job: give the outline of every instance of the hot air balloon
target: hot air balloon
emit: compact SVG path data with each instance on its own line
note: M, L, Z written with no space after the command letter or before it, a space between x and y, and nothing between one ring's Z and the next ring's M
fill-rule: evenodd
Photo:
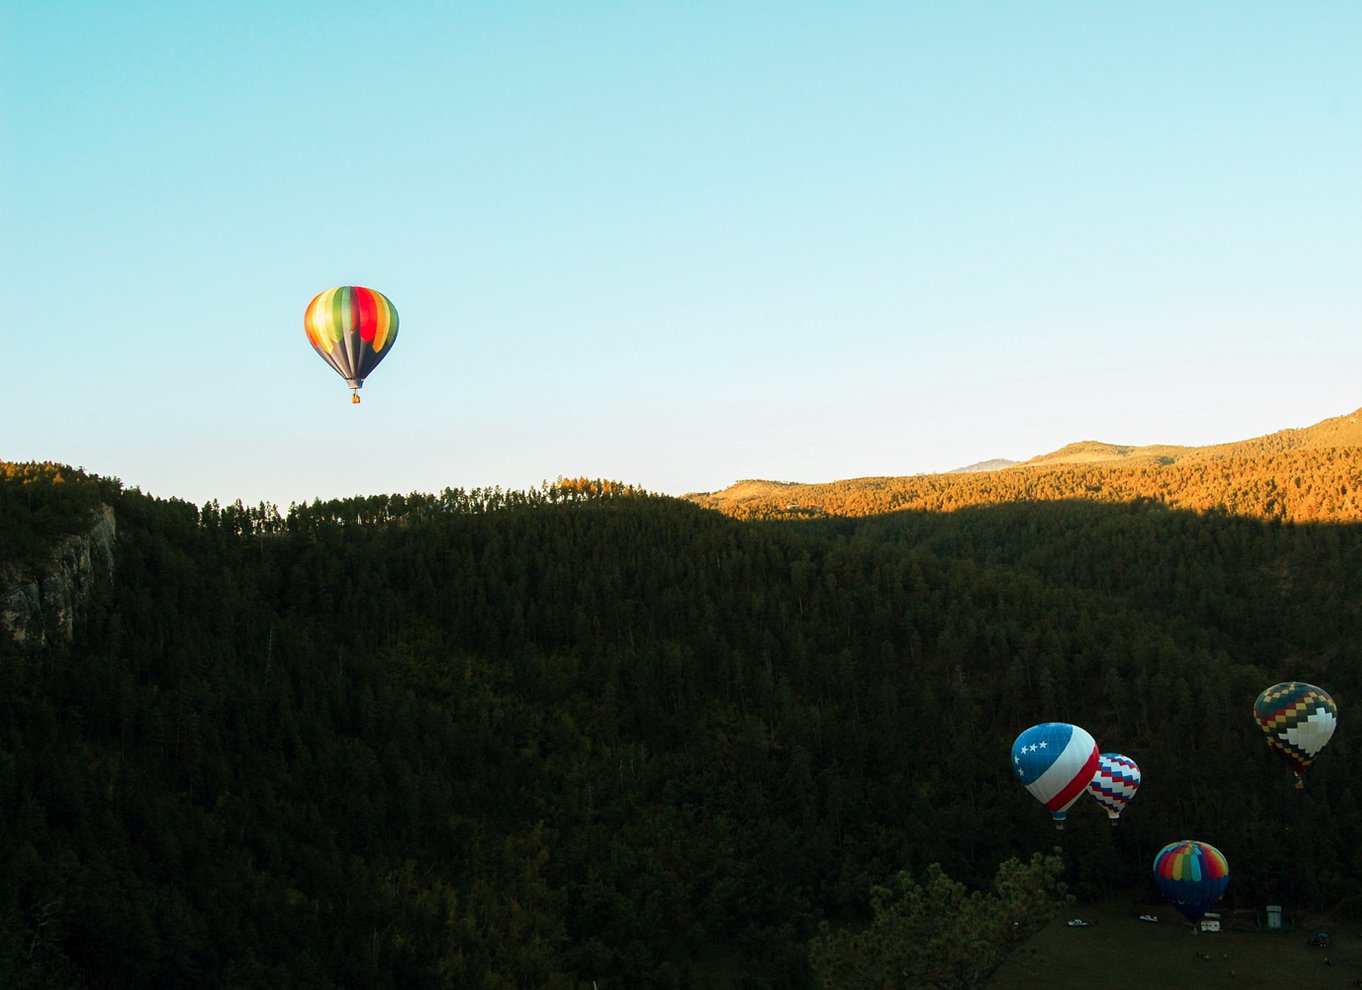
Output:
M1254 705L1255 718L1267 737L1268 745L1286 756L1292 762L1297 788L1304 788L1303 774L1332 735L1337 725L1337 707L1328 692L1307 683L1293 681L1278 684L1268 688L1259 695Z
M1138 790L1141 782L1141 772L1139 766L1129 757L1114 753L1100 754L1096 772L1088 785L1088 790L1106 811L1113 827L1118 824L1120 815Z
M1223 894L1228 884L1229 872L1227 860L1219 850L1209 844L1195 840L1183 840L1164 846L1156 856L1154 862L1154 876L1163 895L1190 921L1197 922Z
M357 286L341 286L326 290L314 297L305 311L304 324L307 336L314 349L347 383L352 391L352 403L360 403L359 391L367 377L392 348L398 333L398 314L392 302L379 291Z
M1049 810L1057 828L1062 828L1068 809L1087 787L1097 769L1099 753L1093 737L1080 727L1064 723L1043 723L1027 729L1018 736L1012 747L1012 769L1029 792Z

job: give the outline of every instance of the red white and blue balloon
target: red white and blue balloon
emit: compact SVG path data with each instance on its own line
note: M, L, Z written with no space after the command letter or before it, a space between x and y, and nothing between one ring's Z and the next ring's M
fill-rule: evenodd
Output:
M1141 783L1141 770L1133 759L1118 753L1100 753L1096 772L1088 785L1088 790L1106 811L1113 826L1117 824L1121 813L1135 795Z
M1087 788L1098 767L1099 753L1093 737L1085 730L1075 725L1050 722L1029 727L1017 737L1012 748L1012 763L1014 772L1028 791L1049 810L1057 827L1062 828L1068 809Z

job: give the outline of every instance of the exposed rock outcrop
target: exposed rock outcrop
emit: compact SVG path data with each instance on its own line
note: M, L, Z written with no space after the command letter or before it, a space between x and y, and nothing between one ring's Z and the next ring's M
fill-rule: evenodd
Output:
M94 514L93 525L86 533L66 537L58 541L41 573L3 575L0 581L0 628L19 644L30 649L39 650L53 643L71 641L95 583L112 578L116 535L116 521L112 507L104 506Z

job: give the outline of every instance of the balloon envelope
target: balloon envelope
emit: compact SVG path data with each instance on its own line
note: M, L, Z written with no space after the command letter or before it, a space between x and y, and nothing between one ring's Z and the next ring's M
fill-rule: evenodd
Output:
M1049 810L1057 826L1062 827L1068 809L1087 787L1097 769L1099 753L1093 737L1080 727L1065 723L1043 723L1027 729L1015 739L1012 749L1013 770L1026 789Z
M353 392L362 387L364 380L391 350L398 334L398 314L392 302L379 291L359 286L341 286L325 290L314 297L305 311L304 324L306 334L314 349L347 383Z
M1200 919L1223 894L1228 885L1229 871L1227 860L1219 850L1209 844L1195 840L1182 840L1163 847L1154 859L1154 876L1163 895L1191 922Z
M1337 723L1337 708L1329 694L1322 689L1304 682L1293 681L1280 683L1264 690L1253 705L1255 718L1266 736L1268 745L1285 756L1291 763L1298 780L1298 787L1303 787L1301 776L1333 734Z
M1121 754L1106 753L1099 756L1097 769L1087 789L1106 811L1113 824L1118 820L1121 813L1133 798L1141 783L1141 772L1134 760Z

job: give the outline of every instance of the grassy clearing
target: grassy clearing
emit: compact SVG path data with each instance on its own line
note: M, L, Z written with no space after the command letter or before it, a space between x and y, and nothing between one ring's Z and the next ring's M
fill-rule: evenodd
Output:
M1193 932L1188 924L1167 905L1134 907L1114 906L1073 908L1042 930L1001 968L990 985L991 990L1058 990L1101 987L1105 990L1220 990L1239 990L1244 987L1309 986L1313 988L1362 988L1362 926L1312 919L1311 927L1271 932L1247 926L1216 933ZM1328 931L1333 942L1327 950L1307 946L1306 939L1315 930ZM1093 928L1068 928L1065 922L1074 916L1098 922ZM1138 915L1147 912L1160 917L1157 925L1138 920Z

